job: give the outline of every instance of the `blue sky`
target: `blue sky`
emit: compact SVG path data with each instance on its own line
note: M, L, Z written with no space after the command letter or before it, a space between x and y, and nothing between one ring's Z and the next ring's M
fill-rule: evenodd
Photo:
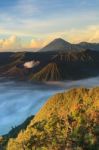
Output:
M41 47L47 43L55 38L61 37L68 41L75 43L82 41L95 42L99 42L99 0L0 0L0 48L2 49L6 49L11 47L14 48L23 47L32 48Z

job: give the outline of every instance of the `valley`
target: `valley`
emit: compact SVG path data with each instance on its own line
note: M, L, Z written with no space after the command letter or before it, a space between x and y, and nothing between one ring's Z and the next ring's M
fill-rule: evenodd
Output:
M78 46L74 46L74 45L64 41L65 40L59 39L54 40L54 41L37 52L28 52L4 53L0 53L1 60L0 67L0 76L4 76L8 78L12 78L20 80L35 81L39 81L43 82L48 81L77 80L83 78L97 76L99 75L99 71L98 67L99 63L99 52L88 49L83 49ZM5 61L4 61L6 58L6 64ZM28 64L28 66L25 65ZM56 48L58 47L59 49Z
M87 49L87 48L72 44L62 39L56 39L50 43L42 49L37 52L1 52L0 55L0 116L1 120L0 129L0 150L24 150L36 149L55 150L65 150L65 148L70 148L73 150L78 148L81 150L98 150L98 122L98 115L99 104L98 100L99 94L99 88L93 88L99 86L99 53L97 50ZM92 122L94 125L90 126ZM87 119L89 116L89 120Z

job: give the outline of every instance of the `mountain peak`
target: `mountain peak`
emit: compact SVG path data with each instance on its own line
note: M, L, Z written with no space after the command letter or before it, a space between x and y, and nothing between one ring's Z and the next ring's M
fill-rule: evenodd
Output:
M70 43L61 38L57 38L52 41L54 42L61 42Z
M58 40L65 41L65 40L59 37L59 38L54 39L54 40Z
M68 42L61 38L57 38L51 42L46 46L39 51L43 51L41 52L50 51L66 51L64 52L69 51L80 51L83 49L78 46L72 44Z

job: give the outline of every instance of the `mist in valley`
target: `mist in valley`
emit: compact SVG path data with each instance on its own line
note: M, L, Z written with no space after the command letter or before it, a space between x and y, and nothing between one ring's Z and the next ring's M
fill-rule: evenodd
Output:
M6 134L11 128L16 126L20 124L28 117L32 115L35 115L44 104L47 100L50 97L54 94L68 90L72 88L79 87L83 87L90 88L95 87L99 85L99 77L93 77L95 78L91 78L80 80L74 81L56 82L37 83L36 82L32 83L28 82L17 82L12 80L8 80L4 78L0 78L0 121L1 119L0 126L0 135Z

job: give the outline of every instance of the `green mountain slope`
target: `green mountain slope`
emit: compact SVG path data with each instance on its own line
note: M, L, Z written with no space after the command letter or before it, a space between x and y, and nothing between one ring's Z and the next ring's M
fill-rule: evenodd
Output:
M26 130L25 131L21 131L16 138L9 139L8 146L5 148L8 150L61 150L98 150L99 146L99 88L89 89L79 88L77 89L73 89L68 92L61 93L57 94L49 99L46 103L31 121Z

